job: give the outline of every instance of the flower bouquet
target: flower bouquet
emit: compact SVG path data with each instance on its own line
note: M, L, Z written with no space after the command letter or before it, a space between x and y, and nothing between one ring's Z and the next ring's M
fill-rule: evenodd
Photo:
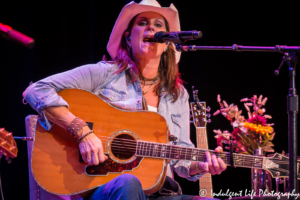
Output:
M229 144L231 138L233 149L235 152L253 155L256 149L260 149L266 152L274 152L272 146L274 146L271 141L274 139L275 133L272 127L275 124L268 124L266 119L271 119L271 116L265 114L265 108L261 108L266 104L267 97L263 98L262 94L258 99L256 95L250 98L245 98L240 101L244 102L244 106L248 113L248 119L241 115L242 111L238 109L238 106L233 104L229 105L225 101L221 101L220 95L218 95L217 100L220 105L220 109L216 111L213 115L215 116L221 113L225 117L229 120L234 130L230 133L229 131L213 130L217 134L215 137L217 140L217 145L223 147L223 144ZM253 111L250 110L251 106Z

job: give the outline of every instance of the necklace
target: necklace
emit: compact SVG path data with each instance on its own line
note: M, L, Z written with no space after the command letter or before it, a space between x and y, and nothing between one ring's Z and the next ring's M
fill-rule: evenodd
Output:
M146 83L145 81L145 85L152 85L145 91L143 91L143 95L145 95L154 85L158 82L159 78L158 78L154 81L151 82L153 83L146 84Z
M141 77L142 80L147 81L157 81L159 79L159 75L157 73L156 77L152 78L153 79L148 79L142 76Z
M158 80L158 79L154 81L144 81L144 86L149 85L151 85L157 82Z

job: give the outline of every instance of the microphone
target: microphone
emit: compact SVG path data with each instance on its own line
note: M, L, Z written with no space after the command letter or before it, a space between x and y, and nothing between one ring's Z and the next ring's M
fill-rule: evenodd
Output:
M181 43L185 41L186 40L194 40L202 37L202 33L203 32L194 30L192 31L187 31L169 32L163 32L163 31L155 33L153 38L145 38L144 41L161 43L170 42L177 43Z
M10 26L0 23L0 35L7 39L11 39L25 46L30 49L34 46L34 39L31 38L11 28Z

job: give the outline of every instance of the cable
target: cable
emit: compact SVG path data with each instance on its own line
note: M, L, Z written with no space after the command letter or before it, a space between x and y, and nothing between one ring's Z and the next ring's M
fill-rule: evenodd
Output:
M2 200L4 200L3 192L1 180L1 160L2 156L1 155L0 162L0 188Z

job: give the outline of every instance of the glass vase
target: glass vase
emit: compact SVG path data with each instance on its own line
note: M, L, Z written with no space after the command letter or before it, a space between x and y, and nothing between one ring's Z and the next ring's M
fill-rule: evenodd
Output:
M252 168L251 171L252 184L251 185L252 191L256 193L256 195L264 193L268 193L272 191L272 178L271 174L267 171L262 169L258 169ZM264 156L264 153L262 149L256 149L254 155L259 156Z

